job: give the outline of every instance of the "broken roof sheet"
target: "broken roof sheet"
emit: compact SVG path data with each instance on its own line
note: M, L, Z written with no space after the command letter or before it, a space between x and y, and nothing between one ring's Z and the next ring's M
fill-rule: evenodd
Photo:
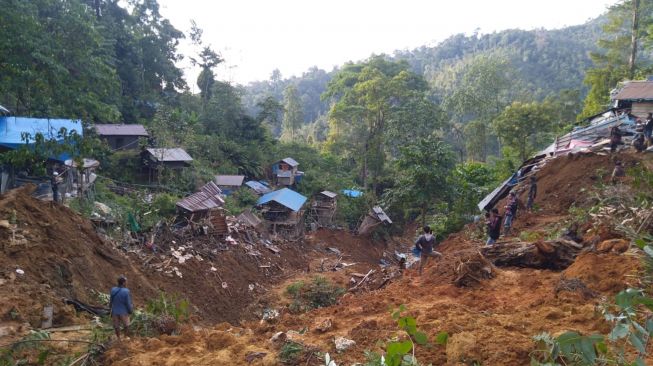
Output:
M372 210L378 219L383 222L390 224L392 224L392 220L388 217L381 207L377 206L376 206L372 208Z
M247 211L242 212L237 218L240 222L250 226L253 227L258 227L262 222L263 221L250 210L245 210Z
M166 162L188 162L193 161L192 157L184 150L180 148L148 148L147 151L154 159L155 161Z
M294 191L287 188L268 193L260 197L257 203L259 205L263 205L272 201L276 202L296 212L299 211L307 199L307 198L300 194Z
M325 196L329 198L334 198L338 195L336 193L329 191L325 191L327 190L320 192L320 194Z
M264 194L270 192L271 190L268 186L260 182L256 181L249 181L245 183L249 188L253 189L256 193L260 194Z
M245 176L241 175L216 175L215 177L215 181L218 186L233 186L240 187L243 183Z
M653 81L630 81L623 86L616 94L611 97L612 100L653 100Z
M137 124L97 124L94 126L98 135L105 136L141 136L145 137L149 136L143 125Z
M204 211L224 206L224 201L221 196L221 190L214 182L210 182L203 186L199 191L184 198L176 203L177 206L189 212L195 212Z
M283 162L291 166L292 167L296 167L300 164L292 158L291 157L287 157L279 161L279 162Z

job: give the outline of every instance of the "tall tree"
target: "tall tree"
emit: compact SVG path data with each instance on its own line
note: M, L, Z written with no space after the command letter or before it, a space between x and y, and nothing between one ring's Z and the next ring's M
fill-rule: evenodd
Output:
M527 159L531 153L545 142L550 141L550 133L553 127L553 120L550 106L546 104L534 102L529 103L513 102L493 121L493 127L497 135L505 145L514 149L518 152L519 158L523 161Z
M375 56L365 62L357 64L350 63L345 65L331 81L323 97L330 98L334 102L329 114L330 128L326 148L344 155L356 162L360 170L360 177L363 185L367 185L369 179L374 190L377 190L387 157L392 155L403 142L440 128L442 122L438 108L432 105L425 97L427 86L422 77L409 71L406 62L390 62L383 56Z
M610 100L610 92L618 83L627 79L633 79L641 76L637 57L640 41L648 36L648 29L653 23L653 0L625 0L610 7L607 23L603 27L605 37L598 41L601 51L589 54L595 67L587 71L584 83L591 87L585 100L583 110L578 117L579 120L604 111L608 107Z
M257 114L257 119L269 129L273 136L279 137L281 133L281 125L284 108L282 104L278 102L276 98L269 94L265 99L256 103L260 110Z
M297 92L297 87L291 83L284 91L284 112L281 139L288 141L294 141L296 132L300 128L303 123L303 113L300 99Z
M196 22L193 20L191 23L191 27L190 38L195 46L202 48L197 57L191 57L190 60L194 66L198 66L202 69L197 80L197 84L200 90L200 95L203 102L203 107L205 107L212 95L213 87L215 83L215 76L213 69L218 65L224 61L221 56L212 49L209 45L203 47L203 30L197 26Z

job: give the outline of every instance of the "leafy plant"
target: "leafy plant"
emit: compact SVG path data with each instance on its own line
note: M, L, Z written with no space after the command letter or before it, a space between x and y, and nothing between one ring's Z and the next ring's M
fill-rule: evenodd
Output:
M345 293L344 289L332 283L324 277L320 276L315 276L311 283L307 285L302 281L294 282L286 288L286 295L291 298L292 302L289 306L290 311L295 313L318 308L334 305L339 297Z
M299 343L289 341L284 344L281 349L279 355L280 360L285 363L290 363L297 360L301 354L304 350L304 346Z

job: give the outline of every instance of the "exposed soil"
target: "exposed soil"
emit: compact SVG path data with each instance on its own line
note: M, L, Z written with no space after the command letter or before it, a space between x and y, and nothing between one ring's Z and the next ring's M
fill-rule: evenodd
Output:
M429 264L422 277L417 276L415 269L408 269L403 276L379 290L343 296L337 305L300 314L282 313L280 318L271 322L246 322L243 329L223 326L186 332L179 336L151 340L141 339L117 346L107 352L105 362L115 365L183 365L248 364L245 357L252 352L263 352L266 356L252 361L252 365L278 365L279 347L269 340L276 332L286 332L288 338L300 343L307 348L328 352L341 364L364 362L364 351L381 351L377 343L399 334L388 310L405 303L411 315L416 316L418 327L432 338L440 331L447 331L450 336L447 346L418 347L416 355L420 362L438 365L463 365L476 361L486 365L529 365L534 335L545 331L555 335L568 330L574 330L585 334L609 332L610 328L595 308L619 291L635 283L640 266L637 249L599 253L593 250L597 241L614 237L616 233L604 232L593 233L585 240L587 247L565 271L540 270L525 268L493 268L494 278L466 287L454 286L455 260L475 251L484 243L475 233L474 225L470 225L463 232L449 236L439 247L444 256L442 260ZM538 211L532 214L522 211L515 223L516 233L526 231L535 233L534 241L545 237L568 220L568 208L575 203L582 205L586 190L590 190L601 177L601 168L608 177L614 165L610 157L597 155L562 157L551 162L538 174L539 182ZM338 233L320 232L310 242L314 243L322 241L340 249L339 244L350 241ZM334 339L338 335L354 340L356 345L342 353L335 352ZM628 167L643 158L623 153L619 157ZM302 357L301 365L323 365L323 360ZM325 331L318 330L327 319L332 326ZM361 244L361 253L369 253L369 248ZM275 290L280 293L291 278ZM583 236L588 228L580 228L579 234ZM577 287L563 286L572 281ZM316 262L314 257L311 263L312 271Z

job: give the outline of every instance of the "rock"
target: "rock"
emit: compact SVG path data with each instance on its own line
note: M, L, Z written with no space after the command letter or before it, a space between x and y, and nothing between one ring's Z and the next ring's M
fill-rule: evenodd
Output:
M277 332L270 338L270 342L278 346L282 345L286 340L287 339L287 335L283 332Z
M316 330L323 333L326 332L332 328L332 322L330 318L328 318L318 323L315 327Z
M342 337L336 337L334 340L335 345L338 352L342 352L350 348L356 344L356 342L352 340Z
M106 217L107 216L111 214L112 210L109 206L100 202L94 202L94 210L100 214L101 215Z
M597 252L602 253L606 253L612 251L616 252L621 253L625 252L630 246L630 242L624 239L610 239L602 242L598 244L596 248Z
M8 220L0 220L0 228L10 229L11 227L11 226Z
M479 348L475 336L470 332L460 332L462 333L457 333L450 337L446 345L446 349L447 363L452 365L460 363L469 364L480 363L482 360Z

